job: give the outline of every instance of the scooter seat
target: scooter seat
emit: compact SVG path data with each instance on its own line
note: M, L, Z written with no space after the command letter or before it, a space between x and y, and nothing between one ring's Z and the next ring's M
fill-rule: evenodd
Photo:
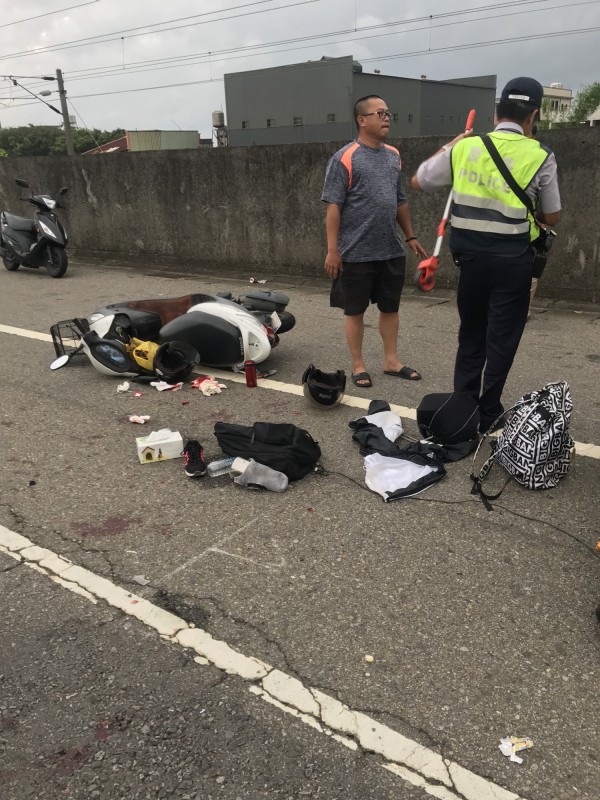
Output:
M35 231L35 225L33 219L20 217L6 212L5 213L6 224L14 230L25 231L31 232Z

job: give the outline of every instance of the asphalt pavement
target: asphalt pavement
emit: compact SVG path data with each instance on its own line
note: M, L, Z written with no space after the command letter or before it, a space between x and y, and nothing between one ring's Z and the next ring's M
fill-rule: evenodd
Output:
M87 315L107 302L226 289L238 295L250 289L249 275L198 276L76 259L61 281L25 269L0 274L0 340L2 347L0 525L208 633L238 652L266 664L444 760L482 778L490 797L520 797L532 800L597 800L600 777L597 748L599 628L594 611L600 601L598 488L600 461L591 449L576 454L571 471L555 490L533 493L510 483L491 513L470 492L471 459L449 465L446 478L416 498L387 504L365 487L362 461L347 426L374 397L414 410L425 393L450 390L458 324L453 294L437 290L424 296L408 285L401 306L400 358L424 375L419 383L383 376L376 313L368 312L365 351L374 386L367 391L348 386L347 402L330 411L315 410L297 391L306 365L350 371L339 312L329 308L326 282L268 275L265 288L286 291L297 322L266 362L277 385L250 390L232 377L223 393L207 398L188 386L176 393L141 387L141 395L116 393L117 381L101 375L82 359L51 373L52 344L32 337L58 320ZM79 596L27 562L0 553L2 640L0 655L0 787L5 798L96 797L263 797L378 798L465 797L459 785L431 779L424 787L412 786L399 757L395 773L381 767L391 759L353 733L345 744L300 718L248 691L261 684L193 660L189 650L92 594ZM166 426L203 441L208 459L220 456L212 428L217 420L250 424L255 421L294 422L320 442L326 475L309 475L281 494L252 492L233 485L228 477L188 480L180 460L141 465L136 458L135 437ZM600 309L537 300L506 388L505 405L551 380L567 379L574 398L572 436L582 445L599 445ZM497 745L505 735L530 736L534 743L519 766L502 756ZM413 413L402 419L407 437L418 436ZM151 415L145 428L129 423L130 414Z

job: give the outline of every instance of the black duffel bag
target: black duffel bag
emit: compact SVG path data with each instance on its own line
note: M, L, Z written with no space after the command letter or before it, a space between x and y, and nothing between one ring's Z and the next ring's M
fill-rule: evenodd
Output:
M321 455L320 447L307 431L292 424L257 422L251 427L221 422L216 422L214 433L223 452L230 456L253 460L285 474L291 482L297 480L314 471Z
M475 451L479 441L478 432L480 417L477 401L470 394L459 392L449 393L433 393L424 396L417 409L417 422L420 434L424 439L444 447L444 461L457 461Z

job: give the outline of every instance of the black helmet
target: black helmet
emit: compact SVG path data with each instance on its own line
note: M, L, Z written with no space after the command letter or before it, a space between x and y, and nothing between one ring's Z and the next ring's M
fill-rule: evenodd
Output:
M186 342L178 341L173 341L162 344L156 352L154 359L154 370L158 376L170 382L177 382L185 380L189 375L194 367L200 362L200 356L197 350L193 346Z
M346 380L345 372L341 369L334 373L326 373L321 371L311 364L306 370L302 379L304 396L316 405L322 408L331 408L340 403L344 395Z

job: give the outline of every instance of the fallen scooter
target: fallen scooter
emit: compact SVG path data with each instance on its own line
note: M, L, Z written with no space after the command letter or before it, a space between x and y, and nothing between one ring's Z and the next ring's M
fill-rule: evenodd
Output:
M59 206L59 199L68 191L68 187L63 187L57 191L56 199L44 194L34 195L27 182L17 177L15 181L19 187L30 189L31 194L28 198L19 198L29 203L37 209L33 219L18 216L7 211L2 211L0 215L0 250L5 268L9 271L16 271L21 265L34 268L45 267L49 275L55 278L61 278L67 270L68 260L65 248L68 240L66 232L53 210Z
M295 324L295 317L285 309L290 299L283 292L249 292L235 301L230 293L185 295L181 297L141 300L110 304L92 313L88 319L77 318L56 323L51 329L57 360L51 365L54 369L64 366L78 353L84 352L98 370L107 374L130 375L152 374L152 356L136 363L134 350L142 344L159 346L171 343L181 348L186 345L197 351L200 364L217 367L240 367L247 359L259 363L264 361L279 342L279 334L290 330ZM123 347L132 359L123 354Z

